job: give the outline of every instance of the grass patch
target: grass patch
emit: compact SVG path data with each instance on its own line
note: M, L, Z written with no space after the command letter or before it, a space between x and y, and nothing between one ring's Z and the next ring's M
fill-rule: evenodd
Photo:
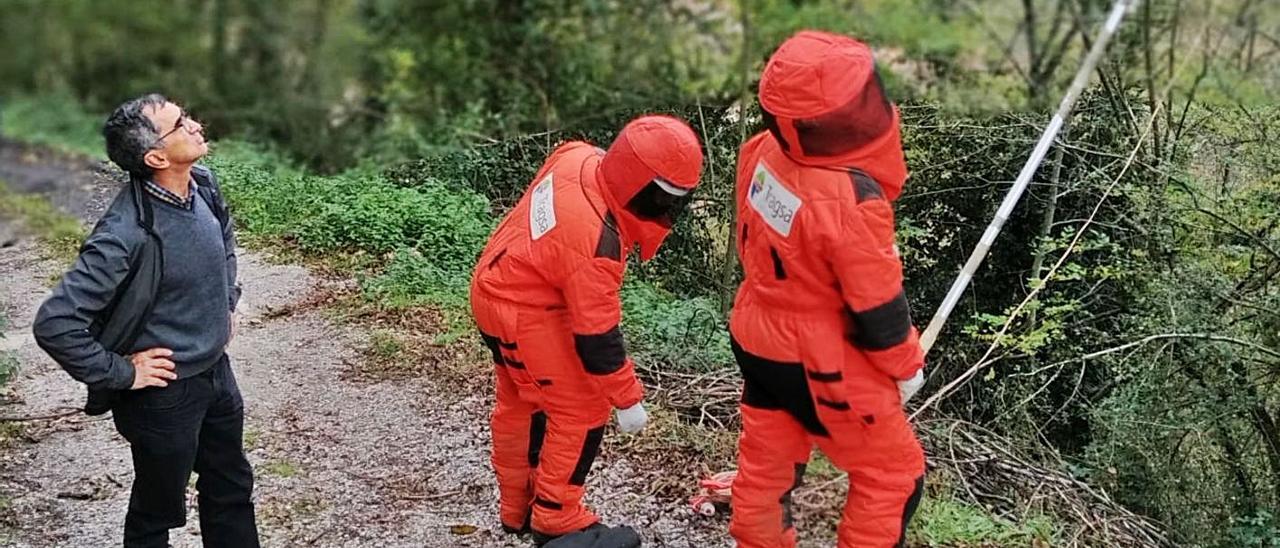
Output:
M15 534L14 530L19 522L19 517L14 510L11 498L4 494L0 493L0 544L7 546L16 543L14 538Z
M10 352L4 351L0 351L0 389L5 386L15 377L19 370L19 363L16 357ZM0 335L0 340L4 339L4 335Z
M23 422L10 422L0 421L0 450L7 449L23 436L24 432ZM4 388L16 374L20 364L12 352L0 351L0 389ZM7 521L3 518L9 513L9 501L4 495L0 493L0 540L5 540L4 527ZM5 308L5 303L0 302L0 340L4 340L3 332L8 325L8 318L2 313ZM0 403L4 399L0 393Z
M19 363L16 357L12 352L0 351L0 389L8 384L17 373L19 368ZM0 300L0 342L5 339L4 332L8 326L8 318L2 313L5 308L5 303Z
M838 468L823 454L819 451L815 451L811 455L809 462L806 468L806 481L817 481L830 480L845 474Z
M248 428L245 428L242 435L244 450L247 452L251 451L257 448L262 436L262 431L257 428L252 427Z
M358 374L380 380L399 378L413 374L422 362L420 348L411 329L397 326L392 328L384 327L373 328L369 333L368 345L363 352L363 359L358 367Z
M58 210L45 199L37 195L19 193L11 190L4 182L0 180L0 221L11 220L20 223L27 232L33 234L41 241L52 258L68 264L73 261L86 235L86 230L75 218Z
M290 461L286 460L275 460L264 464L261 468L265 474L272 476L283 478L293 478L300 474L301 470L297 465Z
M265 501L261 504L259 514L263 522L280 527L287 526L293 522L300 520L305 520L317 517L324 511L329 508L329 503L313 495L286 500L276 499Z
M404 349L404 343L391 331L384 329L379 329L370 333L370 352L375 359L388 360L392 360L399 356Z
M105 145L100 131L106 116L96 116L85 111L74 98L63 94L54 94L35 97L15 97L3 99L0 115L0 134L30 143L43 145L63 151L105 160Z
M354 307L345 312L345 320L366 326L370 329L370 338L362 353L362 359L353 372L360 376L375 380L394 379L417 375L425 375L440 381L478 387L485 386L490 380L491 364L471 324L447 319L464 317L461 310L446 311L436 307L422 307L398 309L380 307L378 303L356 298Z
M20 440L24 438L26 430L24 423L20 422L10 422L0 421L0 449L10 448Z
M1047 547L1056 545L1057 528L1049 518L1037 515L1029 516L1018 522L992 516L980 507L943 495L944 496L925 496L912 522L908 537L910 543L914 546L972 548L999 546L1038 547Z
M442 267L415 248L400 248L393 253L381 273L363 279L361 283L362 292L366 298L388 308L399 309L431 305L454 309L465 309L468 303L469 273L452 272Z

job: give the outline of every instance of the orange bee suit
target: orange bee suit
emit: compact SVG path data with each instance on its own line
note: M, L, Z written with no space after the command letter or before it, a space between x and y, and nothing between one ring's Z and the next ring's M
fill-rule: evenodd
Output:
M676 194L688 194L698 184L703 156L697 136L684 122L667 116L644 116L627 124L607 152L581 141L564 144L551 154L520 201L504 218L483 251L472 277L471 302L474 317L496 365L497 393L491 424L493 441L492 462L499 482L501 522L510 532L529 527L543 537L557 537L595 524L599 519L581 503L586 479L599 448L612 408L624 409L641 402L643 394L620 332L621 307L619 295L629 251L638 246L643 261L651 258L670 231Z
M850 477L850 490L838 530L838 546L863 548L899 545L920 495L925 467L923 452L903 412L896 381L910 378L923 367L923 358L902 286L902 266L895 247L892 202L900 193L907 174L901 146L897 111L883 94L868 46L845 36L803 31L784 42L768 62L761 78L759 96L768 129L742 145L738 166L736 196L739 223L736 236L745 278L737 293L730 323L733 349L744 378L738 475L733 486L730 532L742 547L771 548L796 545L790 512L790 492L799 485L813 444Z

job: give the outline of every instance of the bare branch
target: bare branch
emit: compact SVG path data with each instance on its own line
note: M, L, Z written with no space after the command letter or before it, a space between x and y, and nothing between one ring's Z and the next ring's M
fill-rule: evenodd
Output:
M1152 112L1148 117L1147 125L1141 137L1135 145L1122 169L1111 182L1091 213L1087 221L1079 230L1057 261L1041 281L1011 313L984 354L978 362L927 399L910 417L913 419L937 402L946 397L992 362L987 361L1004 339L1016 318L1026 307L1048 284L1077 247L1084 234L1086 234L1094 219L1114 189L1129 171L1143 145L1149 137L1158 112Z

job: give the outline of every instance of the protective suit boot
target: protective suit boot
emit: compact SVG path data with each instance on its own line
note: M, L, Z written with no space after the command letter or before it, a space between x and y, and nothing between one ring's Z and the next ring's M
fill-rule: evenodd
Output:
M528 514L523 523L519 528L513 527L504 523L501 526L504 533L515 535L524 535L532 532L531 525L531 514Z
M535 543L544 548L637 548L641 546L641 539L634 529L628 526L611 527L596 523L580 531L553 538L534 532Z

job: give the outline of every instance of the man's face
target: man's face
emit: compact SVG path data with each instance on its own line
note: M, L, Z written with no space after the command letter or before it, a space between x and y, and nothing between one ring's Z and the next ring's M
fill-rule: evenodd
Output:
M188 165L192 164L207 154L208 150L204 137L202 125L189 117L182 108L170 101L159 107L150 109L146 113L161 136L154 149L148 152L146 158L147 164L156 170L164 170L176 165Z

